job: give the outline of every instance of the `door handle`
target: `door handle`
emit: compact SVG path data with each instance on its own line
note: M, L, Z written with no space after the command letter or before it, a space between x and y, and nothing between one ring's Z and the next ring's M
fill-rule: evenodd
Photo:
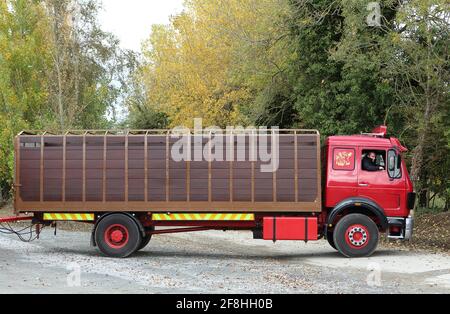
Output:
M363 182L365 183L359 183L359 186L362 187L368 187L369 185L370 184Z

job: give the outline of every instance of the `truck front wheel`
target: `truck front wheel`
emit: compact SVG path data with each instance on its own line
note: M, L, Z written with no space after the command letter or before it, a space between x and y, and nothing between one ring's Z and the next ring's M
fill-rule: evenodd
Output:
M142 242L142 235L135 221L131 218L122 214L111 214L102 219L98 224L95 231L95 238L98 248L104 255L112 257L125 258L137 251Z
M326 238L329 244L332 248L336 250L336 246L334 242L333 232L329 231L328 230Z
M362 214L351 214L342 218L335 227L333 234L333 239L337 250L343 255L347 257L366 257L371 255L375 250L378 244L379 238L379 232L377 226L371 218Z

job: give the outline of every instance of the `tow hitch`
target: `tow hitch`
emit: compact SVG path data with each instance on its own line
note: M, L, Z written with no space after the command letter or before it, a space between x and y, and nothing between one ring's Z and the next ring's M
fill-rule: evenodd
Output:
M0 218L0 234L13 234L17 236L21 241L26 242L31 242L39 238L40 233L44 227L41 224L32 222L34 217L30 216L14 216L12 217L4 217ZM13 227L10 223L22 222L23 221L29 221L32 223L29 225L24 227L22 226L18 226Z

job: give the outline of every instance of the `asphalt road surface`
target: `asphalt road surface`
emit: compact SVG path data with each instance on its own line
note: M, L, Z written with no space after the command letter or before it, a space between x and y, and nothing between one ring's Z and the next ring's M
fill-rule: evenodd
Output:
M272 242L252 239L252 234L248 232L232 232L210 231L194 233L155 236L146 249L127 259L115 259L102 257L96 248L90 247L90 233L59 231L55 238L51 230L46 230L36 242L23 243L13 236L0 235L0 293L235 293L437 293L450 293L450 256L423 252L414 252L379 248L371 258L351 259L343 258L323 240L306 244L299 242Z

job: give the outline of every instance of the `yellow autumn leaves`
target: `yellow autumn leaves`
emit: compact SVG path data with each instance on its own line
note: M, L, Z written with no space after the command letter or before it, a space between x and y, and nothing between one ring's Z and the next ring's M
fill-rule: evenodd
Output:
M141 79L145 85L147 106L164 112L168 115L171 126L182 125L192 127L193 118L203 118L205 125L213 125L224 126L232 124L247 124L241 109L252 106L256 93L275 72L278 64L284 60L281 41L273 37L276 33L277 21L289 11L286 0L188 0L182 13L172 17L169 25L154 25L150 38L143 44L144 64L141 73Z

